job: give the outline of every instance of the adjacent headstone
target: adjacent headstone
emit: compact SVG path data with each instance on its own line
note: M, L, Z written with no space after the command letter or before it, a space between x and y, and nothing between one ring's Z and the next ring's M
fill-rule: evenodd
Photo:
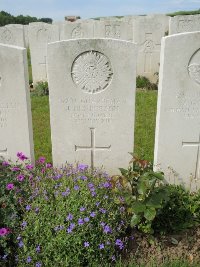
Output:
M85 21L87 22L66 22L63 24L61 26L60 40L78 39L81 38L93 38L94 34L94 21L89 21L91 22Z
M169 27L169 34L175 34L179 33L188 32L200 31L200 15L186 15L182 16L175 16L170 18Z
M157 82L157 74L159 71L160 54L161 44L161 38L167 34L168 27L169 21L169 17L162 15L153 15L151 16L147 16L138 18L133 21L133 41L138 44L138 48L137 71L137 75L144 76L148 78L152 82Z
M194 33L186 33L174 35L162 39L161 64L159 81L158 100L158 107L155 144L155 155L154 153L155 168L163 170L168 181L174 183L174 181L185 184L189 189L192 181L192 189L200 188L200 155L199 151L200 147L200 32Z
M30 23L29 26L29 41L31 56L32 71L33 81L35 83L39 81L47 81L47 68L46 64L47 48L47 43L54 42L59 40L59 29L58 25L54 25L48 24L41 22L36 22L34 23Z
M0 158L10 159L16 162L17 156L16 158L17 152L22 152L30 158L33 163L33 159L34 161L33 148L32 121L31 112L28 79L27 58L26 53L26 49L14 46L0 44Z
M53 159L54 165L60 165L65 163L66 161L70 163L78 162L87 164L93 167L100 167L103 165L109 173L116 174L119 167L127 168L130 158L129 152L133 151L135 88L136 66L136 45L130 42L118 40L106 39L79 39L53 43L48 45L48 70L50 97L50 113L52 136ZM57 58L55 61L55 54Z
M6 44L19 46L21 47L25 47L24 27L23 25L15 24L11 24L1 27L0 28L0 43Z
M28 48L29 46L29 42L28 33L28 29L29 25L24 25L24 33L25 43L25 47Z
M94 37L97 38L108 38L119 39L123 40L132 41L133 39L133 31L132 24L127 23L129 22L125 22L114 20L105 20L103 21L97 21L95 22L94 31Z

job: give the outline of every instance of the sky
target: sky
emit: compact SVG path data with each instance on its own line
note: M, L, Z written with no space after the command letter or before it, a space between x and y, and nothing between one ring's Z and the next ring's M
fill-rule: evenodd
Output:
M183 10L195 10L200 9L200 0L0 0L0 11L2 10L7 12L15 16L20 14L34 16L39 18L43 17L47 17L51 18L55 21L63 21L65 16L70 15L78 15L82 18L90 18L108 16L138 15L145 14L166 13L178 11Z

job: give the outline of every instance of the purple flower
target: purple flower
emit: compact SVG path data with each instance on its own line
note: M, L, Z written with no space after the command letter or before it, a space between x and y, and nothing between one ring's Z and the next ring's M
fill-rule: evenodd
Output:
M112 229L107 225L105 225L103 231L103 232L107 234L108 233L112 233Z
M66 219L70 221L73 219L73 215L70 213L69 213Z
M42 263L41 262L37 262L35 266L36 267L41 267L42 265Z
M102 214L105 214L106 213L106 209L101 208L99 209Z
M125 208L124 207L120 207L120 212L122 212L122 214L125 210Z
M18 244L18 245L21 249L24 245L24 244L21 240Z
M50 163L46 163L46 168L48 169L52 167L52 164Z
M91 215L90 216L94 218L96 215L96 214L97 213L93 212L89 214Z
M84 247L89 247L89 242L84 242Z
M31 164L27 164L29 165L26 165L26 169L29 170L31 170L35 167Z
M83 225L84 224L84 220L81 218L78 219L78 224L81 225Z
M80 210L81 212L85 211L86 208L85 207L81 207Z
M62 192L62 196L68 196L70 193L70 189L68 187L65 192Z
M29 256L28 256L26 261L28 262L26 263L30 263L32 260L33 259Z
M112 261L116 261L116 257L114 255L111 257Z
M17 177L17 180L21 182L24 180L25 176L21 174L20 173Z
M10 230L7 228L0 228L0 236L4 236L10 233Z
M104 188L111 188L112 187L111 183L107 182L106 181L103 185Z
M103 249L104 248L104 244L103 243L99 245L99 249Z
M91 195L94 197L96 194L96 192L94 191L90 193L92 194Z
M87 217L85 217L84 220L85 222L89 222L89 218Z
M67 233L71 233L73 229L72 230L69 226L67 229Z
M29 211L31 208L31 206L29 205L26 206L26 211Z
M96 202L96 203L97 208L100 204L100 202Z
M117 239L115 243L118 247L122 250L124 246L122 241L119 239Z
M7 161L3 161L2 164L4 166L9 166L10 165Z
M46 157L40 157L38 161L38 163L43 164L44 164L46 159L44 158Z
M18 158L23 161L29 158L25 156L22 152L18 152L17 155Z
M23 221L21 225L24 229L27 225L27 222L25 221Z
M39 212L39 208L37 206L35 209L35 213L38 213Z
M14 184L12 183L10 183L6 185L6 189L9 190L15 189L14 188Z
M78 191L80 189L78 185L75 185L74 188L74 190Z
M38 253L39 253L41 249L39 244L38 246L37 244L36 251Z
M80 179L84 181L88 180L87 179L87 177L85 176L81 176Z
M90 190L94 188L95 187L93 183L88 183L88 187Z
M20 168L16 166L15 165L14 167L10 169L13 171L20 171Z
M6 254L1 257L3 258L1 259L6 260L8 255Z
M87 169L88 167L88 165L82 164L78 164L78 169L79 171L83 171Z

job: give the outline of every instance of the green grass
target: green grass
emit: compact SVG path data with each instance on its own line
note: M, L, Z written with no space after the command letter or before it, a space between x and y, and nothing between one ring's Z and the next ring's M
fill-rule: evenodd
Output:
M151 161L153 161L154 144L155 132L156 110L157 108L157 91L137 91L136 95L135 126L135 141L134 152L139 158L144 159Z
M155 123L156 111L157 91L138 91L136 95L136 108L135 131L135 153L138 157L143 158L147 160L153 160L154 139ZM52 161L51 150L50 127L49 110L49 104L48 97L44 96L40 97L33 96L31 97L32 103L33 129L34 133L35 158L37 159L40 156L45 156L48 161Z
M33 130L34 136L34 140L35 158L37 159L41 156L45 156L47 160L48 161L52 161L51 145L50 128L49 107L49 101L48 97L42 96L44 97L37 97L33 96L31 97L32 109Z

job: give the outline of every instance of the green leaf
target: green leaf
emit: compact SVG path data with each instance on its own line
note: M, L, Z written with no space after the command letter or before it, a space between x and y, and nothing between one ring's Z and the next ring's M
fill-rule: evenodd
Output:
M156 216L156 212L155 208L151 207L153 208L146 209L145 213L144 211L144 216L148 221L152 221L155 217Z
M138 184L137 189L138 189L138 193L142 195L146 195L145 194L147 190L147 181L145 179L141 180Z
M133 212L137 214L138 213L144 212L146 209L146 205L144 203L138 202L134 202L132 206L132 208Z
M141 216L134 214L131 219L131 224L130 222L131 227L133 227L140 223L141 217Z
M121 168L119 168L120 171L123 176L127 176L126 175L128 171L128 170Z

